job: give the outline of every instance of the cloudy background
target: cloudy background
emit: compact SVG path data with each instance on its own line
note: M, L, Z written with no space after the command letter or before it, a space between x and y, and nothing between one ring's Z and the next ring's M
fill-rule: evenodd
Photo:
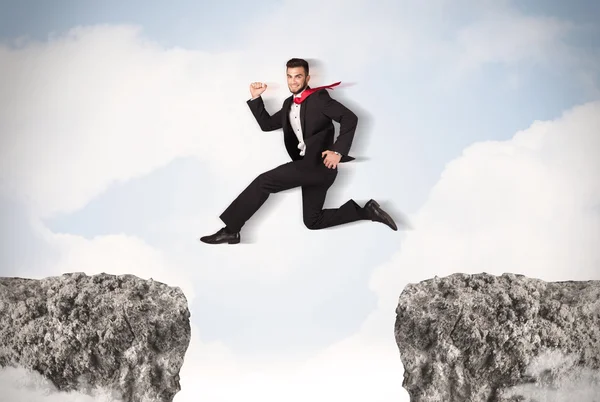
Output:
M0 1L0 275L38 278L70 272L133 274L183 288L192 314L192 339L181 374L182 389L174 401L365 401L409 401L401 383L403 372L393 334L397 298L406 284L458 272L518 273L550 281L600 279L600 41L600 5L592 1L427 1L366 1L160 2L80 2L63 0L54 2ZM303 227L299 189L273 195L242 232L243 244L208 246L197 239L222 227L218 215L257 174L289 160L279 132L262 133L246 105L252 80L270 84L264 96L269 112L275 113L288 95L284 64L291 56L311 59L312 86L343 82L329 94L356 112L360 121L351 153L359 160L343 165L324 206L337 207L352 197L361 204L374 197L399 220L406 219L412 228L396 232L378 223L364 222L312 232ZM39 381L1 370L0 381L16 400L25 400L48 391Z

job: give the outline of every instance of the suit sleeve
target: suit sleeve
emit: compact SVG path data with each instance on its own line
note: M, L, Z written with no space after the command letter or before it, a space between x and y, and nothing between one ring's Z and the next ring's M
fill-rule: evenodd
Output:
M262 97L259 96L258 98L248 100L247 103L249 107L260 127L262 131L273 131L282 128L281 109L272 116L266 111Z
M358 121L357 116L350 110L339 102L331 98L327 90L323 89L314 94L319 100L322 113L340 124L340 129L338 137L330 150L339 152L341 155L346 156L349 154L351 146L354 136Z

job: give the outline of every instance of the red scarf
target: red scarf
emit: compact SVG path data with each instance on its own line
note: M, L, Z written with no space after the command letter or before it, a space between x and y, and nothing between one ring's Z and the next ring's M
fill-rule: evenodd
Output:
M294 97L293 99L295 104L300 104L311 94L321 89L330 89L335 86L339 85L342 82L338 82L330 85L313 88L306 88L299 97Z

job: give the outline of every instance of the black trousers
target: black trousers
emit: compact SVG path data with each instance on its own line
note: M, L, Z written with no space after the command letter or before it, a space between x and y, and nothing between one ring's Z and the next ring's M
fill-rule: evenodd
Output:
M329 209L323 209L326 193L337 177L337 169L327 168L320 160L316 162L303 159L298 161L289 162L258 175L248 186L229 206L219 217L231 230L240 231L243 226L264 203L271 194L301 186L302 192L303 222L308 229L321 229L365 219L361 207L353 200L349 200L339 208Z

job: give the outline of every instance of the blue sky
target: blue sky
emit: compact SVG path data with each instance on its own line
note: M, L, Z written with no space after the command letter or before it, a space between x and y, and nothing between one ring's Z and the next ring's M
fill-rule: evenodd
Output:
M23 35L44 39L52 32L59 33L77 25L108 24L133 24L142 26L146 36L166 46L175 46L189 48L200 48L212 52L232 49L237 47L237 42L242 35L240 21L251 17L258 18L281 3L277 1L264 1L252 3L241 1L213 2L175 1L167 5L159 1L132 1L128 2L110 1L98 3L84 3L76 1L39 2L33 1L3 1L0 34L3 38Z
M2 275L40 277L69 271L131 273L183 287L190 300L194 337L184 369L180 402L201 395L214 398L220 387L235 383L252 395L259 372L271 391L262 400L279 400L274 382L294 387L294 370L304 370L297 380L314 388L329 366L360 379L349 396L369 395L373 401L408 400L401 386L401 366L392 337L395 301L406 283L455 272L503 272L509 270L550 280L594 278L598 214L588 208L600 204L594 173L598 166L595 109L600 96L598 5L593 2L474 2L312 2L102 2L2 2L0 8L0 67L7 72L0 79L0 129L3 133L0 183ZM326 202L326 208L353 198L362 203L375 197L398 218L407 217L415 229L396 233L377 223L362 223L316 232L303 228L298 191L274 195L242 234L245 245L206 247L197 238L220 228L219 213L259 173L288 160L279 133L261 133L245 105L250 81L269 81L265 102L273 113L287 95L283 65L290 56L316 59L312 85L341 81L347 85L330 93L360 116L353 154L361 160L343 166ZM323 396L339 388L334 380L318 386ZM578 268L568 267L565 255L577 255ZM220 400L237 400L233 389ZM301 18L306 17L304 34L298 33Z

